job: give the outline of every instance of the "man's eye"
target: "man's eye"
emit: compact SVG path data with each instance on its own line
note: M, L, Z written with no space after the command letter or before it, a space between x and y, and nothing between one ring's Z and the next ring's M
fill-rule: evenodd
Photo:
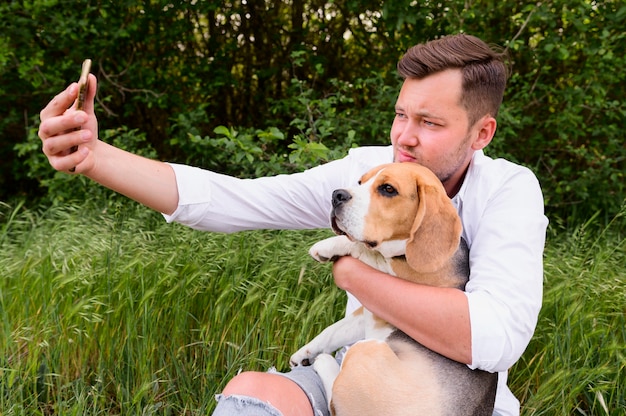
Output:
M396 189L392 185L388 184L381 184L378 189L379 193L383 196L388 197L396 196L398 193Z

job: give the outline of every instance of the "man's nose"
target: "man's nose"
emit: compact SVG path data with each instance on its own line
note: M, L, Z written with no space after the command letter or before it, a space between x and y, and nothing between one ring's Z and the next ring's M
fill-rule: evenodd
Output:
M401 130L397 132L397 136L396 143L401 146L406 147L414 147L419 144L419 140L418 136L417 129L413 122L410 122L405 124Z

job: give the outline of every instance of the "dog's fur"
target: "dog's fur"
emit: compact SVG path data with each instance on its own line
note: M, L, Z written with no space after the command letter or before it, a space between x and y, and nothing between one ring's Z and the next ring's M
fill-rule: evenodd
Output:
M431 351L361 307L350 315L328 327L291 357L291 366L312 364L324 382L332 415L389 415L393 416L438 415L492 415L498 375L473 369ZM413 282L432 286L464 288L469 276L468 249L461 237L462 223L438 178L427 168L411 163L395 163L376 167L362 177L358 187L334 191L331 218L333 230L339 235L316 243L310 250L311 256L322 262L336 259L341 256L350 255L379 270ZM341 368L330 354L342 347L355 343L346 353Z

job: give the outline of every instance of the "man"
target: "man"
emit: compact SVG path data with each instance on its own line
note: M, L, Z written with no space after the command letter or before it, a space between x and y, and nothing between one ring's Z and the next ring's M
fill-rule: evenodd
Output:
M163 213L166 219L204 230L229 232L265 228L303 229L329 226L330 196L334 189L354 185L361 175L374 166L392 161L421 163L436 173L460 214L464 227L463 236L469 245L471 277L465 292L454 289L422 286L380 273L349 257L338 259L333 267L336 284L348 292L348 313L361 304L428 348L471 367L499 373L495 414L519 415L519 404L506 385L507 370L518 360L532 337L541 305L543 272L542 257L547 224L540 187L534 175L527 169L503 160L491 160L481 150L491 142L496 130L496 116L501 103L507 75L505 58L479 39L468 35L453 35L412 47L400 61L397 68L404 81L397 100L389 147L354 148L348 156L301 173L249 180L242 180L191 167L146 160L97 140L97 123L93 110L96 81L92 75L84 112L68 109L77 96L75 83L54 98L41 113L40 135L45 153L54 169L81 174ZM286 374L254 372L243 372L231 380L220 397L214 415L242 414L267 415L328 415L322 384L312 368L298 368ZM77 145L75 154L67 150Z

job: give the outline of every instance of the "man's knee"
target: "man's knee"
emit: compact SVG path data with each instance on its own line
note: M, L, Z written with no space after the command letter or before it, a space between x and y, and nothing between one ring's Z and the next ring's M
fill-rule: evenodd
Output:
M268 373L258 372L242 372L231 379L227 384L222 393L224 396L235 395L243 395L255 397L259 396L254 393L259 393L267 389L267 384L271 383L271 379L267 380Z
M258 399L259 401L270 404L284 415L312 415L312 408L305 392L293 381L281 375L273 373L257 372L242 372L230 380L222 392L222 397L245 397Z

